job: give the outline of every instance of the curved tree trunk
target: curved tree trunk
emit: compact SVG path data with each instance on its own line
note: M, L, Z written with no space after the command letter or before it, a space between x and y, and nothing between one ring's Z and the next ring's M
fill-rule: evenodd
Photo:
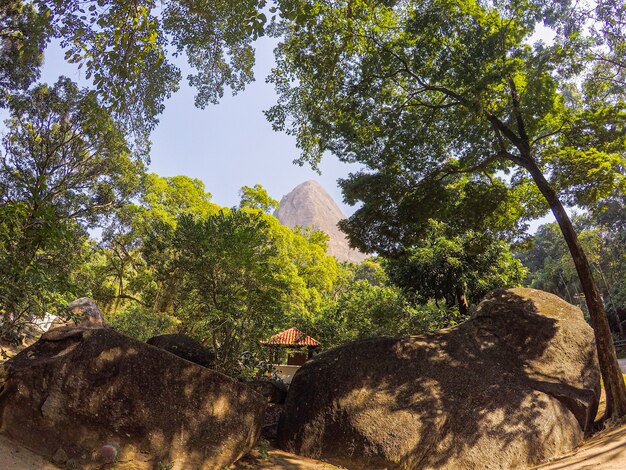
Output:
M626 386L617 359L607 317L599 290L594 280L591 267L584 251L580 244L572 223L556 192L550 185L537 165L530 159L530 163L526 166L538 188L546 199L559 225L572 257L579 277L590 315L592 326L594 330L599 362L606 393L606 409L605 418L626 416Z

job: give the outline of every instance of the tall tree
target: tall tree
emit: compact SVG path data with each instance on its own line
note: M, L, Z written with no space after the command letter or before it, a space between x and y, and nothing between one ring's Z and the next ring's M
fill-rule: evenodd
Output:
M50 32L50 11L39 11L32 3L25 3L20 0L4 0L0 6L0 107L5 107L7 103L7 97L13 91L19 91L27 89L30 84L39 77L39 70L43 57L43 50Z
M356 214L371 212L394 200L423 200L433 185L439 183L439 194L455 191L445 180L451 175L464 174L485 192L528 189L528 194L538 191L556 218L575 265L590 312L607 399L607 416L626 416L626 389L616 358L604 306L589 263L563 203L587 204L610 193L622 176L626 107L619 99L589 100L580 86L595 76L586 59L606 46L607 35L590 36L580 4L531 0L488 1L468 0L414 0L406 2L379 2L363 1L317 2L297 1L298 14L284 23L285 41L277 48L278 64L272 77L280 96L279 103L266 113L276 129L294 133L303 152L302 160L317 165L324 151L331 151L343 161L363 163L365 170L352 178L352 199L366 203ZM552 41L540 41L535 37L541 23L555 34ZM406 214L420 219L420 205L400 206L414 209ZM396 220L395 225L379 224L379 229L393 231L404 222ZM382 193L362 199L356 194L372 194L374 187ZM481 192L475 193L474 205L482 205ZM389 190L380 181L396 180ZM594 135L594 128L602 131L601 140ZM388 197L393 190L401 190L398 196Z
M461 235L451 235L444 224L431 221L430 228L420 243L405 250L385 263L387 270L392 281L422 303L426 303L431 300L444 300L447 308L456 307L461 315L467 317L470 302L477 302L491 290L501 287L512 287L522 285L526 272L518 259L514 258L507 243L492 239L488 234L469 231Z
M590 58L593 64L593 70L589 82L590 88L604 100L612 95L617 96L623 100L626 96L626 4L619 0L599 0L591 3L587 16L592 26L592 34L600 46L591 51ZM572 18L565 22L567 26L572 23Z
M271 198L266 191L259 183L253 186L255 187L243 186L240 190L240 195L241 199L240 204L240 208L248 208L259 209L265 212L270 213L278 209L279 205L278 201Z
M123 133L97 101L93 93L81 90L69 80L62 78L52 87L41 85L22 95L11 97L9 103L10 117L6 120L0 155L0 211L2 223L0 230L0 308L13 327L28 315L41 313L51 306L52 293L67 291L72 268L81 257L88 228L94 227L113 210L135 194L143 164L131 158Z
M613 331L624 337L622 318L626 312L626 247L623 228L624 218L624 206L612 198L600 214L595 211L588 215L575 217L573 221L596 277L611 320ZM556 223L541 225L530 239L530 246L519 253L520 260L529 268L529 282L531 286L552 292L575 304L579 302L580 282L566 244L563 239L558 237L560 229Z
M138 196L135 200L129 201L116 210L108 225L104 228L98 249L102 256L101 263L93 267L101 273L92 286L96 300L106 308L121 307L125 300L149 306L158 311L167 310L174 296L179 280L174 277L166 277L156 283L154 270L145 262L142 251L147 236L152 233L154 227L160 225L174 229L178 217L183 214L204 218L217 213L221 208L211 201L211 195L200 180L184 176L160 177L153 173L142 175Z

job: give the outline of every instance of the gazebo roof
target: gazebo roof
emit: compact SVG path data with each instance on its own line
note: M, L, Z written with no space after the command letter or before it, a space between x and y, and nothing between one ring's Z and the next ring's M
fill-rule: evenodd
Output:
M309 346L313 347L320 346L320 342L302 332L296 328L293 327L271 336L268 341L263 341L260 343L267 345L292 346Z

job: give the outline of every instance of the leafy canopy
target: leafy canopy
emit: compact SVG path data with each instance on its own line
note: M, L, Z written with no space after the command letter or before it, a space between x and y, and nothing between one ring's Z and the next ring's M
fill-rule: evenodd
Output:
M65 50L65 59L83 71L85 78L91 82L100 104L110 111L133 139L136 151L146 157L149 149L149 133L156 125L166 99L178 89L182 75L175 58L183 54L192 70L187 79L197 89L196 104L200 107L217 102L228 88L237 93L253 80L254 51L252 41L265 33L266 16L261 11L266 4L266 0L220 1L198 0L139 0L130 2L125 0L9 0L0 6L0 106L4 96L22 91L38 78L44 48L53 39Z
M407 214L423 228L430 217L474 227L494 214L514 213L522 220L536 217L548 210L524 169L536 165L567 204L588 205L610 194L623 181L626 104L609 87L602 90L614 99L601 101L587 84L599 80L593 56L610 49L609 35L590 32L583 5L539 0L512 0L504 2L469 0L415 0L407 2L329 1L310 2L305 0L298 3L306 17L282 23L286 38L277 49L277 65L270 79L279 93L279 103L266 113L275 128L295 135L302 153L300 161L317 165L324 152L329 151L345 162L360 162L365 168L342 183L349 202L365 202L347 226L354 244L388 250L393 246L375 246L374 239L391 239L388 234L407 229ZM539 25L555 34L552 41L535 40ZM392 208L392 215L375 222L386 206ZM458 197L459 187L465 188L468 204L462 208L464 197Z
M254 187L244 186L240 189L240 194L241 198L240 205L241 208L251 208L263 210L265 212L270 213L278 209L279 205L278 201L271 198L266 191L260 184L256 184Z
M15 331L20 323L54 309L63 296L73 291L73 274L88 253L87 230L103 222L113 209L122 205L135 195L139 182L138 173L143 172L143 164L131 157L122 132L119 127L99 104L93 92L81 90L68 79L62 78L53 86L41 85L24 94L10 97L9 105L10 116L6 119L0 157L0 309L4 315L3 329Z

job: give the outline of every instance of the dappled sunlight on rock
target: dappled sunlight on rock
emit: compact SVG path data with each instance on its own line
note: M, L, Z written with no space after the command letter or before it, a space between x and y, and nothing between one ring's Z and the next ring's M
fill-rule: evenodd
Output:
M160 464L173 464L173 468L221 468L233 462L251 448L258 437L266 400L242 384L224 375L179 358L172 354L126 337L108 329L59 328L55 330L5 364L6 374L4 393L0 399L0 410L3 417L1 431L45 456L61 455L82 468L98 468L115 450L120 468L153 468Z
M512 289L493 293L481 303L471 320L458 326L423 335L403 338L375 338L348 344L322 354L305 364L294 378L279 427L279 443L285 450L353 468L481 468L489 463L506 468L518 468L537 463L572 449L582 441L584 431L592 424L599 398L599 376L592 332L579 310L553 295L529 289Z

